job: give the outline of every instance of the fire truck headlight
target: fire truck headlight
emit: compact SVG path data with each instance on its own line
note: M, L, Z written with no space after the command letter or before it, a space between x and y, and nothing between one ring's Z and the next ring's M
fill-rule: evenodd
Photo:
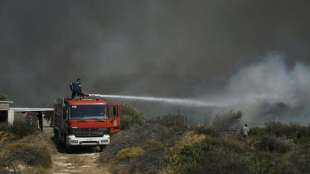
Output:
M78 140L70 140L70 143L73 144L78 144Z
M101 140L101 143L104 144L109 142L109 140Z

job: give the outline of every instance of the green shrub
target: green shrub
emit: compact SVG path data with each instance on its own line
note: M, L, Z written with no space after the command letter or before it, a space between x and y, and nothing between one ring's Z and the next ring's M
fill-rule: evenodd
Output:
M187 117L185 115L177 114L166 114L168 115L164 115L156 118L151 121L158 123L167 127L173 128L176 129L182 129L187 127L188 123Z
M272 134L278 137L283 136L285 136L289 138L295 138L298 136L305 136L309 135L310 137L310 132L308 132L307 127L302 126L294 124L285 124L278 122L271 122L266 124L266 131L270 134Z
M7 132L11 129L10 128L8 124L6 123L0 123L0 131Z
M163 143L154 139L148 139L150 140L146 140L143 145L143 148L147 150L148 151L156 151L164 148L165 147Z
M131 148L126 148L119 151L115 157L114 161L115 160L117 162L131 158L135 158L143 156L145 152L141 147L129 147Z
M272 173L274 166L273 160L273 156L257 151L253 150L241 141L232 137L230 138L217 138L207 137L203 142L185 147L179 151L173 151L169 156L167 160L167 168L166 172L169 173L174 174L178 173L183 174L202 174L206 173L211 174L219 174L217 173L226 174L255 174L259 173L263 174L268 173Z
M26 120L15 120L12 126L11 126L6 123L4 123L0 124L0 131L12 133L16 135L21 138L32 134L38 131L37 125L31 122L27 122Z
M310 148L305 146L300 146L289 153L283 156L278 160L274 163L278 164L274 167L275 171L274 173L289 174L299 174L310 173L310 164L309 166L310 160Z
M33 166L50 167L51 163L51 156L48 149L46 147L38 145L18 143L13 143L15 144L10 144L6 146L4 152L2 152L0 157L0 161L2 161L2 165L6 166L11 165L18 162L22 162L26 164L26 165Z
M247 166L248 173L255 174L273 174L275 166L274 167L275 162L272 154L262 153L258 151L249 151L240 155L239 156L240 160Z
M172 173L186 174L190 174L195 172L200 166L202 166L203 159L204 157L210 149L210 148L211 147L206 144L194 144L196 145L182 147L184 148L179 151L180 152L170 154L169 158L167 160L168 167L168 171L173 171Z
M277 138L273 136L265 136L263 137L262 137L256 145L255 145L257 149L262 151L269 152L285 153L289 151L290 151L291 147L290 143L281 139Z
M266 133L266 134L271 135L278 137L286 137L286 138L294 140L295 143L300 144L306 144L310 143L310 126L308 126L308 127L295 124L284 124L277 122L272 122L267 124L265 129Z
M302 147L294 151L289 158L290 162L301 172L299 173L310 173L310 148L309 146L307 147Z
M250 131L249 135L252 136L258 136L256 137L266 136L267 134L266 129L265 128L261 128L255 127L256 128L251 128Z
M138 125L142 125L144 123L144 119L143 114L139 112L134 108L130 106L127 104L123 104L122 107L121 124L121 129L127 129L133 126Z
M48 138L44 137L44 135L37 133L33 135L27 136L21 139L15 139L6 143L1 146L0 151L0 167L14 169L19 163L27 165L27 167L43 168L47 168L51 166L51 156L50 145L48 141L47 142Z
M249 166L246 160L242 160L242 153L237 152L223 146L219 146L211 145L206 142L202 142L204 143L197 144L190 146L185 146L180 152L176 154L172 154L168 160L168 171L174 174L178 173L183 174L202 174L206 173L211 174L219 174L217 173L226 174L249 174L250 170Z
M0 147L4 146L4 145L13 141L17 139L17 137L13 134L9 132L5 131L0 131Z
M37 131L38 131L37 125L33 124L33 123L22 120L16 120L15 122L14 120L13 126L9 128L10 132L11 132L20 137L24 137L28 135L30 135Z
M196 126L198 127L194 127L194 131L198 133L199 134L204 134L212 137L216 137L219 136L219 132L217 131L213 128L206 126Z
M8 100L8 96L1 94L0 95L0 101L4 101Z

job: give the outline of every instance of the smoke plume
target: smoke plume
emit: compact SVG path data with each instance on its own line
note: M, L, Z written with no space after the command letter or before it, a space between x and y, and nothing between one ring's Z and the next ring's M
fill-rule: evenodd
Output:
M310 93L309 89L310 85L310 67L302 63L298 62L292 67L288 67L285 62L283 57L277 54L272 54L260 62L243 68L231 78L227 91L222 94L224 94L221 100L227 100L234 105L230 108L238 109L244 112L244 119L252 122L256 124L272 121L280 121L289 122L308 123L310 120L310 116L309 118L310 111L307 106L310 100Z
M92 93L103 92L107 94L141 95L180 98L206 98L216 100L223 93L231 100L247 99L251 96L285 98L284 103L288 110L301 106L308 100L307 90L308 78L301 75L308 72L310 36L309 12L310 1L300 0L291 1L285 0L236 0L232 1L222 0L121 0L117 1L109 0L55 0L51 1L31 0L0 0L0 93L6 94L14 101L16 106L31 106L44 107L50 105L56 98L70 95L68 84L79 76L82 80L84 92ZM261 61L266 54L275 51L284 55L285 60ZM254 71L265 71L260 76ZM254 112L249 106L247 113Z

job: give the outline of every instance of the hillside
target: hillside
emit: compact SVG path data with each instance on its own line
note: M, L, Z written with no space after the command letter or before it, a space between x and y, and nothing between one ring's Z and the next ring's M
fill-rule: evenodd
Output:
M100 154L97 149L89 148L83 149L77 148L67 153L61 146L55 146L50 132L41 133L26 123L17 122L13 127L1 126L0 131L0 173L11 173L30 174L35 173L52 174L65 173L69 174L86 172L91 173L134 174L215 174L219 173L224 174L261 174L302 174L310 172L310 126L290 125L278 123L268 123L262 128L251 128L249 137L241 137L238 131L231 132L223 131L223 125L230 127L225 121L235 124L239 118L233 115L227 119L218 120L211 125L188 126L183 116L179 115L167 115L151 120L145 120L143 114L126 105L123 116L123 130L112 137L111 143Z
M268 123L265 128L252 128L249 137L243 138L238 133L232 134L223 133L212 128L203 126L187 128L179 125L170 125L166 122L154 121L150 121L139 127L134 127L124 131L113 138L112 145L108 146L102 154L99 162L106 164L109 163L111 171L118 174L127 173L156 174L154 173L169 174L205 174L203 173L218 174L232 173L241 174L255 174L259 173L266 174L280 173L301 174L310 172L310 126L306 127L297 125L287 125L279 123Z

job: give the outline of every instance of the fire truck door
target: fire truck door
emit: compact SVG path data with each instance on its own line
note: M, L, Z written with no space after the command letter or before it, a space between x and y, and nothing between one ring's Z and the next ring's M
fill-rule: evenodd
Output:
M109 105L107 106L108 110L108 117L110 118L114 118L118 116L118 105Z

